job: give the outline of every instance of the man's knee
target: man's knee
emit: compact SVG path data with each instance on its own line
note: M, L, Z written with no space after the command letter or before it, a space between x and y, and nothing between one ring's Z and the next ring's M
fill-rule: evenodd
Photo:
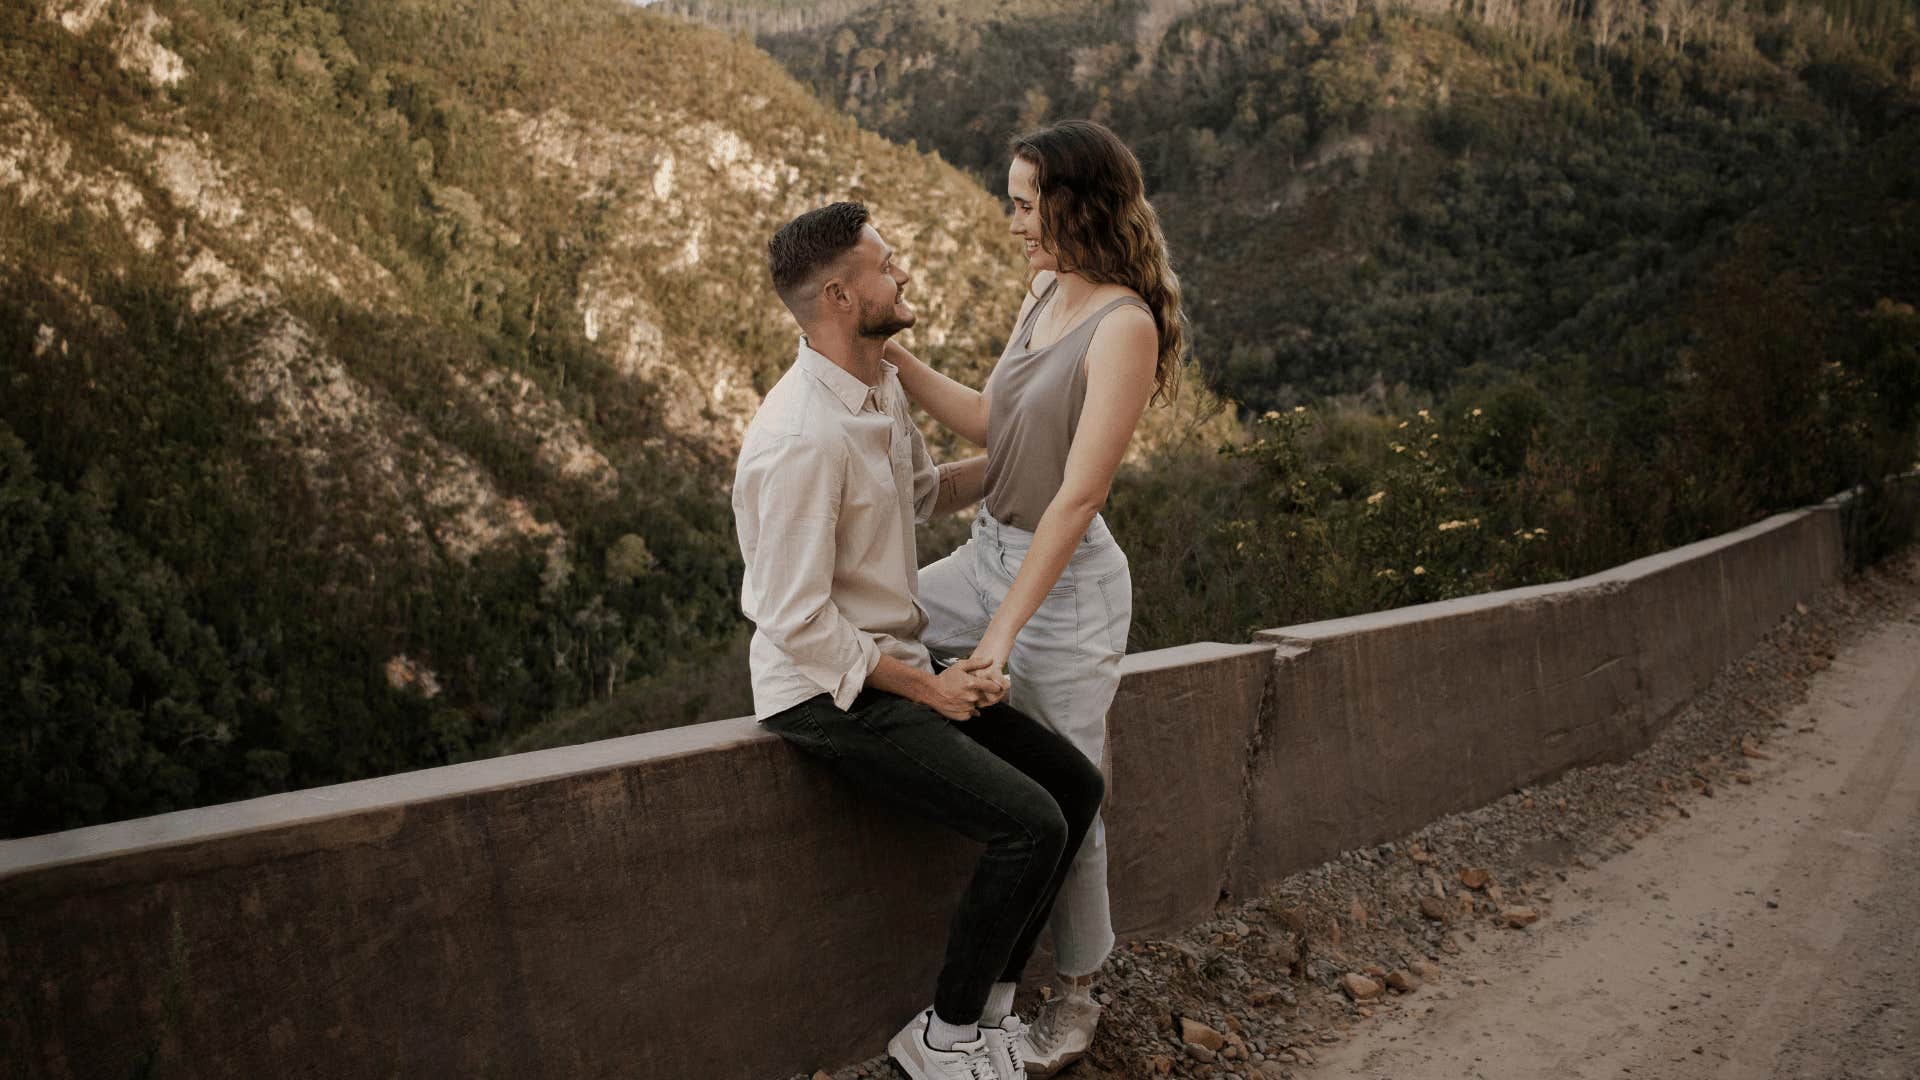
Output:
M1049 794L1035 785L1034 797L1023 801L1014 811L1023 838L1043 857L1059 858L1064 852L1071 826L1065 809Z

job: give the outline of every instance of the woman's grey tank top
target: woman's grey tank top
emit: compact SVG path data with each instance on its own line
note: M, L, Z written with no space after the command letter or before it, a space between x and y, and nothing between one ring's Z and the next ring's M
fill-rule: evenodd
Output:
M1152 312L1144 302L1133 295L1117 298L1091 314L1056 341L1038 349L1027 348L1040 312L1059 288L1056 277L1022 320L990 377L991 399L988 434L988 464L985 482L985 506L999 523L1031 532L1063 483L1065 465L1085 399L1087 381L1085 359L1099 322L1114 309L1130 304Z

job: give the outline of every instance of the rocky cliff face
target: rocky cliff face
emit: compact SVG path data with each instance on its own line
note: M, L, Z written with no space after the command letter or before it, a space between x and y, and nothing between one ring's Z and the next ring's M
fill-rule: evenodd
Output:
M838 198L863 199L916 274L917 348L934 361L966 365L995 351L1019 301L1020 263L992 199L940 160L885 142L822 106L753 47L613 0L354 0L263 5L237 0L35 0L0 6L0 533L0 683L34 688L0 713L30 753L0 755L0 835L56 827L461 759L557 710L583 704L738 632L737 559L725 494L741 427L793 354L795 331L764 278L765 238L795 213Z
M53 0L13 18L28 40L82 61L105 86L111 109L95 109L54 69L10 64L0 78L0 189L31 227L0 233L0 263L9 275L50 278L70 304L44 314L55 338L67 318L112 318L90 303L84 280L140 267L178 283L197 317L233 327L228 375L272 437L306 464L309 482L457 558L510 540L562 543L568 523L543 513L539 489L512 493L431 412L456 406L479 418L474 435L523 448L535 475L611 500L637 483L635 445L672 446L680 463L726 458L769 380L790 357L792 334L760 266L766 236L789 216L833 198L862 197L917 270L922 347L956 357L992 351L1017 299L1017 269L989 198L951 168L858 132L808 101L776 68L720 36L689 32L611 3L562 3L528 26L495 5L401 4L388 18L411 32L398 38L314 6L278 23L218 3L149 5L118 0ZM564 340L601 390L642 399L645 430L611 428L558 374L524 363L528 341ZM427 360L325 325L343 307L374 319L451 323L453 336L481 338ZM404 158L412 184L363 186L320 157L347 146L357 155ZM386 366L430 365L441 401L406 401L392 393L369 359ZM496 89L493 75L521 70L525 51L552 59L533 93ZM63 236L68 255L50 261L28 238L42 231ZM195 126L211 110L266 122ZM464 135L485 149L480 164L447 145ZM597 71L568 72L568 54L592 54ZM516 49L510 57L470 41L474 33Z

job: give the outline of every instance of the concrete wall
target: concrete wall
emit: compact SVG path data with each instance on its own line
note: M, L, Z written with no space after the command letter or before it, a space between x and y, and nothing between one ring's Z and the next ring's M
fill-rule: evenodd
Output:
M1275 690L1262 714L1248 842L1230 870L1235 892L1244 893L1349 848L1377 843L1576 766L1624 759L1647 745L1663 721L1804 598L1837 577L1844 563L1837 509L1826 506L1774 516L1754 526L1577 580L1263 632L1259 639L1288 647L1274 661Z
M371 780L0 844L0 1077L175 1076L577 1076L765 1080L878 1052L893 1027L928 999L945 923L977 848L855 798L750 721L734 720ZM1376 842L1576 765L1625 757L1646 744L1661 720L1843 565L1837 511L1822 506L1577 581L1266 632L1252 645L1199 644L1128 657L1113 714L1109 814L1115 917L1123 935L1180 927L1208 913L1224 890L1243 895L1352 845Z

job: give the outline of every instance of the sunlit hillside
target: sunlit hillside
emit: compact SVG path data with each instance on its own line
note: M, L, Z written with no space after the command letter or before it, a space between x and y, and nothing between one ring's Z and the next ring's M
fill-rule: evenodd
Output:
M795 344L789 320L764 283L764 240L788 216L835 197L863 198L919 275L920 349L937 358L989 353L1018 301L1018 270L992 200L955 169L853 127L748 44L611 0L299 3L38 0L0 8L0 580L0 833L5 835L458 759L554 710L587 702L737 632L737 561L725 489L739 430Z

